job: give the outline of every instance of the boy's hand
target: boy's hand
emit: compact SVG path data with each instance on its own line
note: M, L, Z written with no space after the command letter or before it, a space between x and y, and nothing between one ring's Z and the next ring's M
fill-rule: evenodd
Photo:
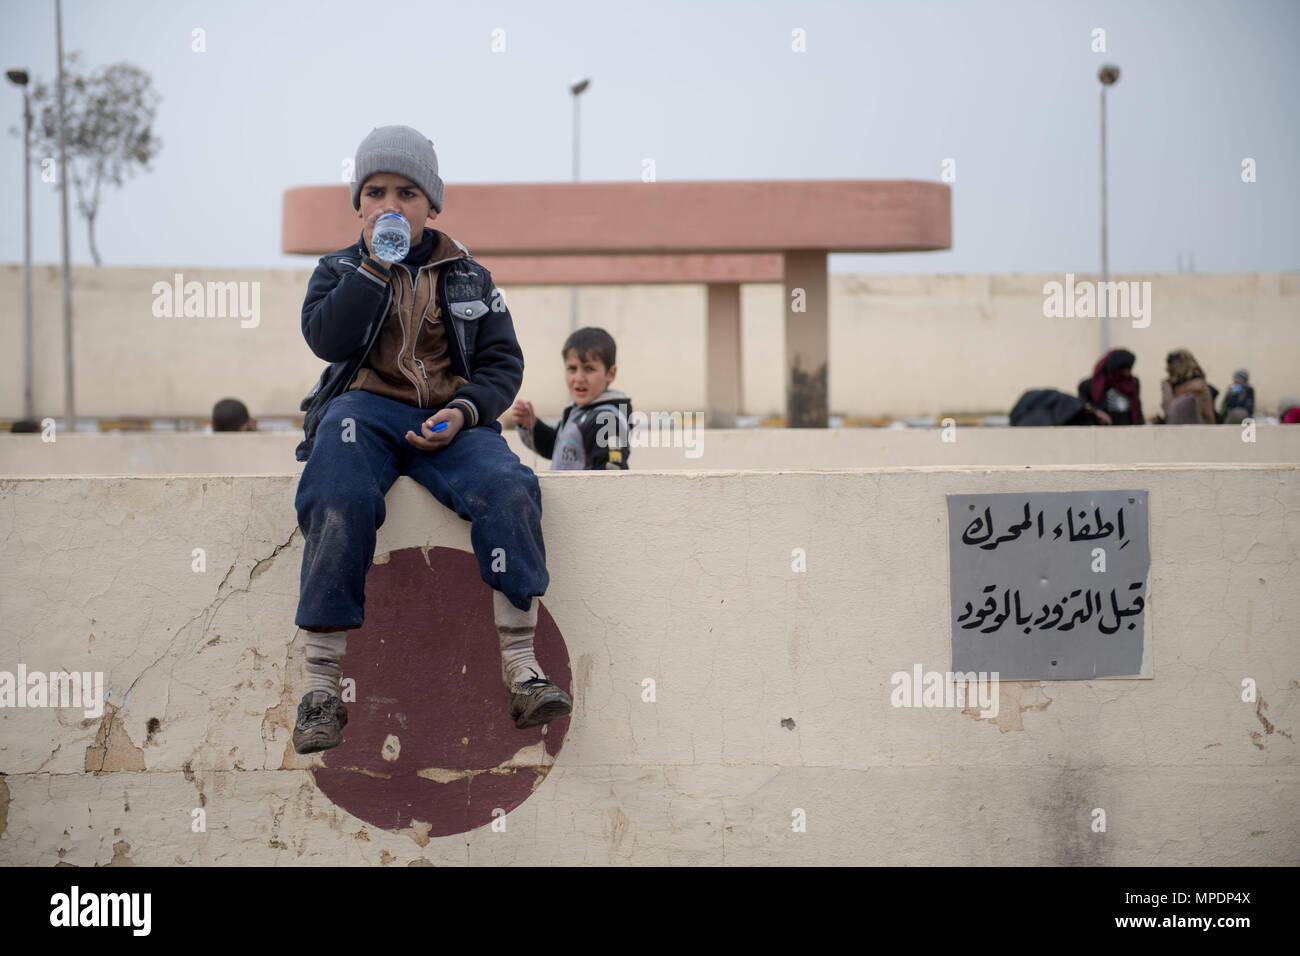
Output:
M418 449L425 451L437 451L448 445L457 433L464 427L465 419L464 414L458 406L443 409L422 423L420 436L409 429L405 436L406 440ZM446 428L438 432L432 432L431 428L443 420L448 423Z
M529 429L533 428L536 422L536 417L530 402L520 400L513 405L512 412L515 423Z

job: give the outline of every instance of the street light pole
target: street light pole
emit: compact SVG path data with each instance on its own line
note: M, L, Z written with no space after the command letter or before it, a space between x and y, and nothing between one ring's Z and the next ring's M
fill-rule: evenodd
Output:
M574 184L579 181L579 131L580 127L579 108L579 96L588 88L590 81L586 76L575 80L570 83L570 90L573 97L573 133L572 156L572 176ZM571 286L571 313L570 332L575 331L578 326L578 286Z
M576 183L580 178L580 95L586 88L590 81L584 79L571 87L573 94L573 133L572 156L572 180Z
M57 73L59 128L58 135L59 152L58 181L61 197L62 243L62 274L65 363L65 430L75 432L76 423L74 399L74 368L72 330L67 173L65 139L65 89L63 67L63 51L61 31L61 0L55 0L56 20Z
M1101 349L1104 356L1109 350L1108 281L1108 214L1107 191L1106 109L1107 89L1118 81L1120 74L1119 67L1109 64L1099 69L1098 78L1101 83L1101 224L1101 284L1098 295L1101 321Z
M29 77L25 70L16 69L5 72L10 83L22 88L24 111L24 340L24 420L34 421L32 370L33 361L32 340L31 261L31 174L30 146L32 122L28 85Z

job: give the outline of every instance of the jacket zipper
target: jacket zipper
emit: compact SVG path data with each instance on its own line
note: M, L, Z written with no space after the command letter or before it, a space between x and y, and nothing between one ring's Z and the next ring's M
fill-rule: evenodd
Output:
M398 303L397 302L399 324L402 330L403 340L397 363L398 368L406 379L411 383L417 394L417 402L421 408L424 404L424 398L419 385L413 375L407 373L403 363L406 352L407 339L406 329L401 310L400 275L397 279L399 288ZM406 268L398 262L397 267ZM412 359L415 354L412 350Z
M440 305L444 323L450 330L455 343L461 369L467 374L461 376L469 379L467 366L459 336L447 318L449 313L446 307L445 282L446 278L445 270L441 270L439 276L438 291L441 295ZM375 332L372 336L369 344L352 374L355 377L356 370L363 366L379 337L391 310L393 295L393 289L390 283L383 316L377 324ZM439 266L465 258L462 254L427 264L428 268ZM419 385L402 369L400 359L398 365L404 376L409 379L420 395ZM405 348L405 327L403 323L403 348ZM399 298L399 321L400 319L400 296Z
M418 338L429 310L429 306L434 303L436 293L434 287L432 276L430 273L430 299L422 313L416 327L414 341L412 347L412 360L419 366L429 394L431 399L431 391L426 368L423 362L416 357L418 346ZM412 306L416 298L413 291Z

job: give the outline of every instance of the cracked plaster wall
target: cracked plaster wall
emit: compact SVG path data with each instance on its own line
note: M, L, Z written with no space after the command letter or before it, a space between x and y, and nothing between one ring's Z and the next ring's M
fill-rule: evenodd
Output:
M1294 739L1300 678L1300 591L1294 587L1300 543L1300 489L1295 466L1141 466L652 475L542 475L550 587L545 600L571 652L576 711L562 751L538 791L508 816L505 834L484 828L450 838L376 830L329 802L287 740L300 687L302 637L293 626L302 543L292 508L294 477L37 478L0 480L0 669L104 671L108 705L98 720L64 709L0 708L0 865L110 864L817 863L1293 864L1300 862L1300 780ZM958 710L891 708L889 675L898 670L949 668L945 494L1129 487L1150 489L1154 680L1003 683L999 717L987 720ZM468 527L405 477L392 489L378 551L435 544L469 550ZM1090 832L1092 808L1107 810L1107 833ZM791 549L805 548L808 572L791 573ZM1241 702L1244 677L1256 680L1259 701ZM206 572L191 571L193 548L206 548ZM807 813L807 833L791 831L794 807ZM644 678L655 679L657 702L641 701ZM193 810L206 813L206 833L191 832Z

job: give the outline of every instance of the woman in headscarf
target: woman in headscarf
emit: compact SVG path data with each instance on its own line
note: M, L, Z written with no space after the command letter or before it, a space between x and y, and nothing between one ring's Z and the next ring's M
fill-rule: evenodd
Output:
M1185 424L1216 424L1213 403L1213 396L1204 372L1189 351L1183 348L1169 352L1166 359L1167 377L1162 383L1162 414L1153 418L1154 423Z
M1095 365L1091 379L1084 379L1079 385L1079 397L1098 413L1097 418L1107 424L1124 425L1139 425L1144 423L1140 397L1140 384L1138 379L1132 375L1132 368L1135 362L1134 354L1124 349L1113 349L1102 356Z

